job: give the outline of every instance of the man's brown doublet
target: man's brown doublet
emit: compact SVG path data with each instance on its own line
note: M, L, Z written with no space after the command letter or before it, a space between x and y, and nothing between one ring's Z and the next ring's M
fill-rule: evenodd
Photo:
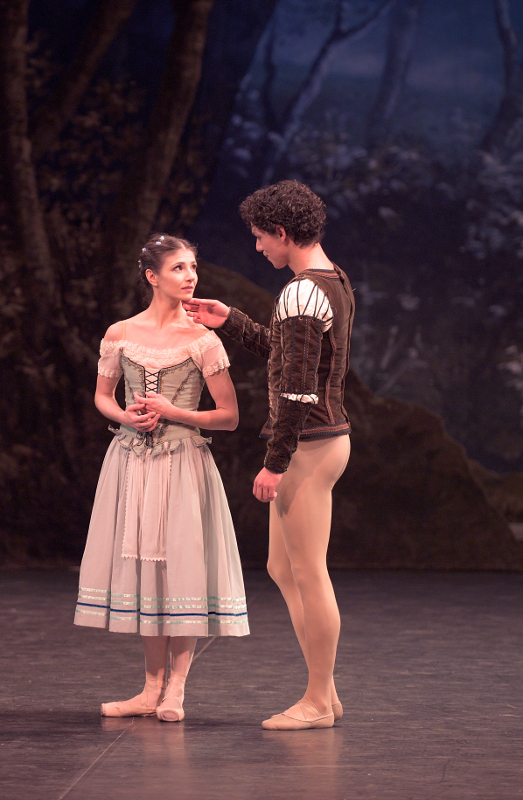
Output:
M354 297L347 275L337 267L332 270L308 269L296 276L285 288L298 281L308 279L318 286L328 298L333 314L332 326L325 333L322 319L309 315L287 316L280 320L276 311L282 292L276 301L269 328L255 323L236 308L232 308L222 330L245 347L268 360L269 416L260 435L269 440L264 467L275 473L285 472L299 440L312 440L350 433L350 422L343 404L345 378L349 368L350 338L354 314ZM294 397L313 396L318 402L304 402L298 399L289 399L288 394Z

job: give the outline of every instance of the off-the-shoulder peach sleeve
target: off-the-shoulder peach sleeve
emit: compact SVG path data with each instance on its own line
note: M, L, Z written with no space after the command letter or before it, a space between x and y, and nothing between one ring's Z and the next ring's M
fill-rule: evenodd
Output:
M123 373L120 357L121 352L122 342L112 341L108 342L102 339L100 347L100 358L98 364L98 374L104 377L111 378L119 378Z
M226 351L220 339L213 331L210 331L193 344L194 348L192 355L193 360L201 371L204 378L206 378L230 367L230 363Z

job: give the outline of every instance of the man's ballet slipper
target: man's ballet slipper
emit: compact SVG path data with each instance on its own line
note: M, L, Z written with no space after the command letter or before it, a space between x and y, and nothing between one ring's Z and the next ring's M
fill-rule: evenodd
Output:
M339 720L343 717L343 709L341 701L336 701L338 702L332 703L332 709L334 716L334 720L335 722ZM273 717L275 716L279 716L277 715L273 715Z
M183 708L185 679L181 680L177 675L173 678L170 678L168 684L162 703L157 707L156 712L157 718L163 721L173 722L182 721L185 715Z
M267 730L303 730L317 728L329 728L333 726L334 722L334 713L321 716L314 717L309 708L302 703L298 703L286 711L262 722L262 727Z
M150 716L156 713L157 704L153 705L148 705L149 699L147 694L143 694L126 701L120 701L101 704L101 716L110 717Z

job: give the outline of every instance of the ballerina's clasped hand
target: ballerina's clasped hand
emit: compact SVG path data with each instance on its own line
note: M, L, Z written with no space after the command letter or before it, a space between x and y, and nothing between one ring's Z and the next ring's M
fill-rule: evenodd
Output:
M144 415L152 415L158 418L168 419L171 421L180 421L177 417L177 412L181 410L171 404L165 396L151 391L147 391L144 397L137 392L133 392L136 402L136 406L131 406L128 408L133 408L140 406L143 411Z
M135 393L136 404L128 405L126 409L120 409L119 423L131 427L141 432L149 432L155 429L160 418L160 414L156 411L152 409L147 409L143 398L141 398Z
M160 418L179 423L190 424L191 411L180 408L170 403L166 396L152 391L147 391L144 397L134 391L134 395L137 405L129 406L128 410L137 408L143 413L143 417L139 414L136 419L140 420L147 416L153 426L149 428L144 427L138 428L141 430L153 430L156 426Z

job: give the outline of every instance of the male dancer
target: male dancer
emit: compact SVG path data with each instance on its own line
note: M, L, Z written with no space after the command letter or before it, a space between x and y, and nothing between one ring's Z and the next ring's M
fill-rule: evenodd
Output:
M254 481L254 494L261 502L270 502L270 531L268 571L281 590L308 667L309 677L306 693L292 708L261 723L266 730L296 730L331 727L343 712L334 686L333 673L340 625L339 612L326 565L326 557L331 525L332 488L344 470L350 453L350 422L343 406L344 384L349 364L349 346L354 310L354 297L347 276L328 259L320 244L325 224L325 204L306 186L296 181L286 180L255 192L240 204L240 214L256 238L256 248L279 270L288 265L295 275L276 300L269 329L254 322L243 313L218 301L194 298L184 306L193 319L211 328L221 327L227 334L253 352L268 359L269 417L260 435L268 440L264 466Z

